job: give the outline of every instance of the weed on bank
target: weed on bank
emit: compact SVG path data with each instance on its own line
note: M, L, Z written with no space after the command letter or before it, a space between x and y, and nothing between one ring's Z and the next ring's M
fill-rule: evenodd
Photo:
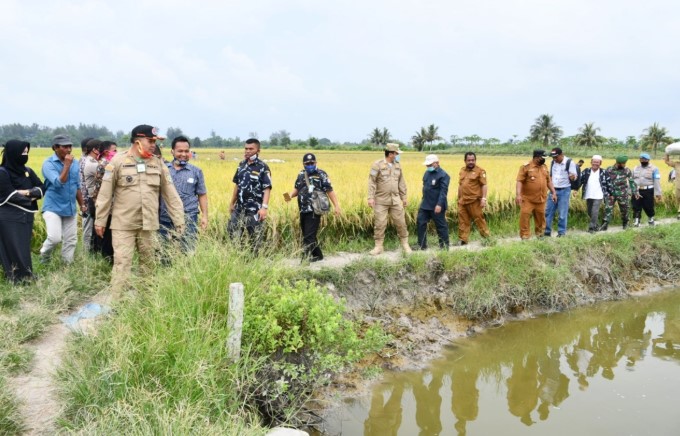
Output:
M96 336L78 336L69 347L59 373L65 407L63 423L68 430L101 433L137 432L146 427L150 433L179 432L219 434L258 434L262 424L294 423L307 397L318 387L329 382L332 374L354 363L366 353L378 350L385 341L380 331L371 329L362 332L343 316L345 306L312 281L298 281L296 270L277 267L276 256L253 257L249 251L241 251L217 241L204 241L192 256L174 255L172 265L159 269L153 277L141 278L127 300L115 306L115 313L98 330ZM227 353L229 285L236 282L244 283L245 303L241 358L234 362Z

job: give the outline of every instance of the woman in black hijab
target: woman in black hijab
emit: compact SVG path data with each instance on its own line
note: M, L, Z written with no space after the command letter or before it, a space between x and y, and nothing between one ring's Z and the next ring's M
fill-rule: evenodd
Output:
M37 200L43 197L44 186L33 170L25 166L28 160L28 154L30 150L30 143L17 140L10 140L5 144L0 165L0 255L6 278L14 283L24 280L34 278L33 273L30 246L34 219L34 214L38 212Z

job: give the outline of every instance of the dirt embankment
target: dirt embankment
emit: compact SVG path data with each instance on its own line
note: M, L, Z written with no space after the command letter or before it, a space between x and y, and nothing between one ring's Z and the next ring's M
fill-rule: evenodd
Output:
M459 264L433 256L419 262L402 261L377 265L368 261L363 268L360 261L348 267L340 274L316 277L335 295L345 299L350 314L353 318L369 323L379 323L392 338L387 349L360 365L377 365L385 369L409 369L421 367L441 353L453 340L505 322L603 301L618 300L641 295L670 286L676 286L680 277L680 254L672 247L680 245L680 225L673 225L667 233L635 232L631 234L566 243L554 239L538 245L521 268L529 275L538 276L535 281L527 281L520 275L506 275L497 272L515 268L524 258L506 257L490 268L499 270L491 273L483 249L465 253L467 261ZM501 279L493 282L488 307L474 300L483 290L474 288L478 274L498 274ZM338 379L339 386L353 387L356 379L350 376ZM539 280L542 275L551 276L552 280ZM487 265L476 269L475 263Z

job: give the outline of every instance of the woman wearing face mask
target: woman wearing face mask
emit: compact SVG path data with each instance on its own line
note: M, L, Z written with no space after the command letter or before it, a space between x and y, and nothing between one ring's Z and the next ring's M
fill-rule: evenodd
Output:
M43 197L44 185L32 169L26 167L30 145L27 141L11 140L5 144L0 165L0 258L2 262L6 278L14 283L34 278L32 264L30 247L34 218L34 214L38 212L37 200Z
M293 197L298 197L298 204L300 212L300 223L302 236L303 252L303 261L308 260L312 262L323 260L323 254L320 248L317 238L318 231L321 220L321 216L314 213L312 205L311 193L316 189L326 192L334 207L334 213L338 216L341 212L340 206L327 173L316 166L316 159L313 153L304 154L303 161L304 168L298 175L292 192L284 194L285 201L290 201Z
M97 199L106 167L117 152L117 143L110 141L103 141L98 145L99 155L99 159L95 177L95 188L92 197L92 202L96 204ZM113 262L113 249L110 225L111 217L109 217L103 238L96 235L93 236L93 251L101 253L109 262Z

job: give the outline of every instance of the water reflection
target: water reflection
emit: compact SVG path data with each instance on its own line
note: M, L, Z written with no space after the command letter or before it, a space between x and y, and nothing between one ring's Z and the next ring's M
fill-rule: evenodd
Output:
M574 433L579 427L579 419L588 422L588 410L595 414L618 413L626 415L626 409L601 408L595 412L599 403L606 402L598 395L616 395L623 399L629 387L617 384L623 375L630 373L633 386L643 383L631 376L650 356L665 362L680 363L680 291L628 302L609 304L507 325L473 339L460 341L442 360L434 362L428 371L390 374L374 388L363 425L363 435L417 434L422 435L456 434L460 435L471 434L470 425L477 425L475 434L484 434L480 429L495 427L498 434L512 434L501 427L520 423L514 434L522 433L521 428L547 425L556 413L562 434ZM667 377L675 382L655 388L645 384L646 393L642 397L648 402L654 398L674 398L680 386L680 367L665 364L662 372L652 364L645 378ZM345 419L334 433L358 434L350 419ZM670 427L680 430L680 421L676 414L662 417ZM354 403L349 414L358 418L362 415L360 403ZM632 400L619 407L632 407L630 414L639 413L639 406ZM570 402L570 387L572 396L580 396L577 401Z

